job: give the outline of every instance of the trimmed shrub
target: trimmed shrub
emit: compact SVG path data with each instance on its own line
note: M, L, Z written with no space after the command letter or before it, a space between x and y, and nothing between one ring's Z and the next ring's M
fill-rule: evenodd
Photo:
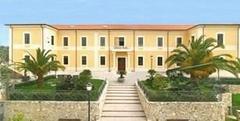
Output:
M165 77L159 74L157 74L153 79L152 84L152 86L155 90L156 89L160 90L169 88L169 82L168 78Z

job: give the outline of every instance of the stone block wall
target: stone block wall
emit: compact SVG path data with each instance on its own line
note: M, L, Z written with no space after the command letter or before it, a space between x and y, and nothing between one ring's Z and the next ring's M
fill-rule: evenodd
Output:
M88 117L87 118L88 110L88 106L87 102L83 102L65 101L59 102L61 101L6 101L5 104L4 116L5 121L7 121L9 117L11 117L16 114L20 112L24 114L26 119L36 121L57 121L60 119L79 119L82 121L86 121ZM92 102L91 105L91 121L94 121L99 118L100 109L99 108L99 103L97 102Z
M23 113L25 117L27 120L38 121L57 121L60 119L80 119L80 121L87 121L88 117L88 102L86 101L3 101L4 105L4 121L8 121L9 118L18 113ZM100 119L101 115L102 108L104 103L106 91L107 90L108 82L107 83L98 101L91 101L90 113L91 115L91 121L96 121Z
M228 88L230 93L235 93L233 94L237 93L240 93L240 85L228 85Z
M137 85L139 97L143 107L145 113L148 120L155 121L166 121L172 119L185 119L189 121L225 121L226 112L225 111L226 106L230 104L227 103L230 102L227 97L223 97L226 95L222 95L222 97L226 98L218 102L149 102L146 98L143 92L138 85ZM226 99L228 102L225 104Z

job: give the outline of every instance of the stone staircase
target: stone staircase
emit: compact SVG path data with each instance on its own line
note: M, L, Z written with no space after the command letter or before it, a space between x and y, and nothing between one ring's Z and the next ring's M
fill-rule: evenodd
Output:
M144 112L142 107L137 93L136 88L134 85L109 85L109 88L108 86L106 97L104 105L102 112L101 121L146 121L145 113Z

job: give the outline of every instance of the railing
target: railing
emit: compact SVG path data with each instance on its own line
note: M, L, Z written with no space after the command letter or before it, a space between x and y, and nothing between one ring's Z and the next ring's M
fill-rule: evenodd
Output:
M130 49L128 47L124 46L115 45L114 48L115 49Z

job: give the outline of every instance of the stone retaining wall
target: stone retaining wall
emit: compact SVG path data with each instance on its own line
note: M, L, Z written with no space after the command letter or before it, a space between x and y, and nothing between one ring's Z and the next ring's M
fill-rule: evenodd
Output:
M87 121L88 115L88 105L87 101L4 101L4 121L8 121L8 118L18 113L22 113L24 114L26 119L34 121L57 121L60 119L80 119L80 121ZM91 121L98 121L101 116L101 110L103 106L105 98L106 91L108 83L107 83L105 87L101 96L98 101L91 101Z
M165 121L173 119L185 119L188 121L225 121L225 117L227 112L226 109L231 103L230 98L228 101L229 94L226 94L222 95L222 101L216 102L149 102L146 98L143 92L138 85L137 85L139 97L146 115L147 119L153 121ZM226 103L224 102L227 101Z
M227 85L230 93L240 93L240 85Z

